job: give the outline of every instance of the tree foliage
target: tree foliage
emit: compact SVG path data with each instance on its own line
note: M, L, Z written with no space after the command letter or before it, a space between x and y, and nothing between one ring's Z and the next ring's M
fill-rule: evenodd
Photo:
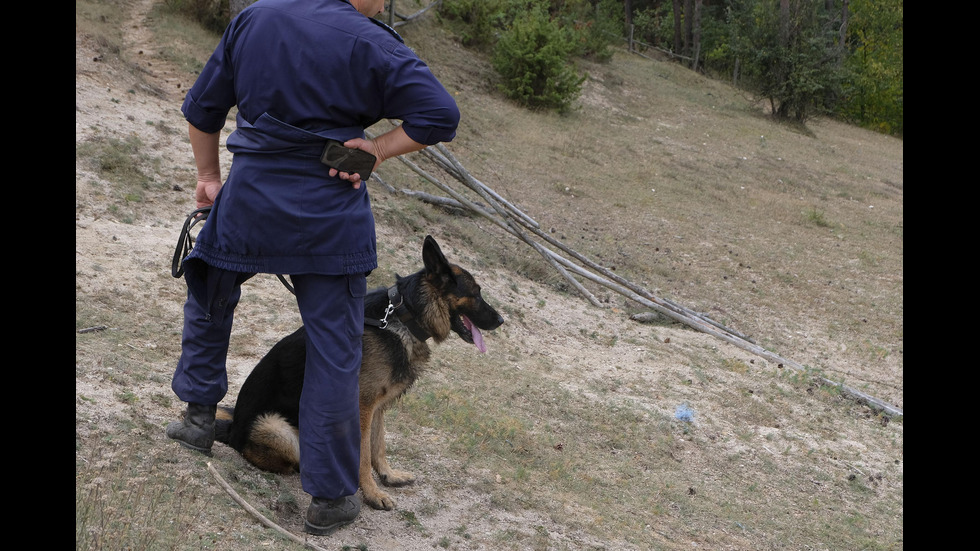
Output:
M735 85L757 92L769 100L774 116L803 120L816 113L826 113L887 133L901 135L903 131L903 17L901 0L704 0L700 19L701 33L700 63L691 64L712 75L729 75ZM635 37L659 49L686 56L684 47L692 3L679 0L630 0Z
M520 103L534 107L567 110L580 91L582 79L575 71L576 57L604 61L612 56L611 44L626 36L626 20L633 22L635 38L668 52L699 57L690 66L715 76L728 74L736 85L754 91L769 101L774 116L802 121L817 113L827 113L887 134L903 135L904 124L903 49L903 0L605 0L443 0L438 9L439 18L452 27L465 44L490 53L506 94ZM248 4L254 0L165 0L170 8L187 13L219 32L228 23L229 3ZM692 25L697 21L698 49L690 52ZM700 18L693 17L698 7Z
M873 129L890 134L903 135L904 101L903 78L903 0L850 0L851 16L848 26L848 53L846 65L850 76L843 89L840 113L846 118Z
M454 30L459 36L464 45L480 49L492 47L500 33L508 26L513 19L514 15L512 7L515 3L510 0L446 0L438 7L438 12L443 20L451 22Z
M815 112L831 110L840 90L842 73L839 62L837 32L841 23L840 12L827 7L835 4L802 0L781 0L777 2L747 0L730 2L728 10L732 44L731 51L742 67L742 84L754 90L769 101L774 116L778 118L793 118L802 122Z

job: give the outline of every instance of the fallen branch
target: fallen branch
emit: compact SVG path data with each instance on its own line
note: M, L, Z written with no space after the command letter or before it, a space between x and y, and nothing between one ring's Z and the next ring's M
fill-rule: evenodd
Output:
M501 207L495 199L482 184L478 182L468 173L442 143L435 146L452 165L460 176L462 182L479 195L492 206L503 221L502 226L532 247L540 254L568 281L584 296L594 305L601 307L601 303L557 262L551 258L551 252L530 238L519 228L509 222L511 218L505 208ZM526 219L520 218L519 222L526 223Z
M435 146L439 153L427 147L423 152L435 160L448 172L459 180L469 183L471 187L481 190L489 194L492 198L506 207L511 213L515 214L524 222L531 227L536 228L541 227L538 223L511 203L503 198L493 190L475 178L459 164L444 145L440 143Z
M209 461L206 466L218 483L232 498L236 502L256 518L264 525L275 530L292 541L296 543L315 550L322 551L326 550L290 532L271 521L249 504L223 479Z
M472 176L442 143L422 150L424 155L488 204L489 208L478 205L404 156L398 158L412 170L449 195L449 199L405 190L401 192L437 204L445 204L468 209L483 216L530 246L536 251L585 297L595 306L603 306L575 277L582 277L612 290L667 317L720 339L775 363L779 366L809 372L808 368L798 363L782 357L760 346L747 336L723 325L704 315L662 298L614 273L566 246L543 231L533 219L502 198L487 186ZM822 377L814 377L818 383L835 387L843 392L891 415L903 416L902 410L858 390ZM532 238L537 237L548 245L571 256L575 261L566 258Z
M371 177L384 187L390 192L395 193L396 189L392 186L386 182L376 172L371 175Z
M690 310L667 299L662 299L665 304L669 304L670 306L679 310L687 312L689 315L697 317L709 323L727 331L751 343L755 344L755 341L749 337L730 328L725 327L703 314Z
M562 275L594 305L601 306L597 299L565 270L549 257L545 249L528 238L506 221L508 217L504 216L499 218L489 211L479 207L408 159L404 155L397 158L415 172L447 193L458 202L473 211L482 215L510 233L522 239L534 248ZM488 203L495 204L491 198Z
M463 204L454 199L434 195L419 191L415 191L408 189L403 189L399 192L407 196L416 198L427 203L443 207L449 207L461 210L467 210Z
M408 15L403 15L400 13L396 12L392 8L392 12L401 19L404 21L395 22L393 26L395 27L406 24L412 20L418 17L433 7L441 3L441 0L435 0L425 7L419 10L412 14Z
M608 281L604 281L600 278L583 270L576 270L579 274L618 292L631 299L698 330L711 335L777 364L781 367L785 367L804 372L809 371L806 367L794 361L782 357L756 344L747 341L719 326L705 322L699 317L692 317L665 307L651 299L639 295L625 288ZM842 392L876 407L893 416L903 416L903 411L890 404L844 384L822 377L816 379L823 384L837 388Z

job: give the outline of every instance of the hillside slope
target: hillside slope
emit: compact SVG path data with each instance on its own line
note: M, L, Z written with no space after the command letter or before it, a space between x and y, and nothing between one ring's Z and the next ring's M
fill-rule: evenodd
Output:
M456 340L437 347L433 367L393 413L389 433L391 461L420 475L417 486L395 490L396 512L365 511L354 526L330 538L310 538L325 549L455 549L898 549L903 547L903 423L750 353L673 322L641 324L628 319L640 306L604 288L591 287L606 307L593 307L566 284L535 253L485 220L436 208L373 185L382 267L371 278L379 286L418 268L422 237L433 234L451 259L472 271L508 322L487 338L487 356ZM756 102L730 87L667 63L617 53L610 64L583 64L588 76L578 108L568 116L526 112L499 96L486 59L460 46L432 14L398 29L456 97L464 117L458 138L448 146L472 174L522 209L558 239L631 281L738 330L765 347L827 376L903 408L903 142L824 119L802 128L775 124ZM152 0L76 4L76 330L76 359L76 547L130 548L142 536L147 548L230 549L289 546L228 498L206 469L202 458L168 442L162 428L182 410L168 386L179 343L183 285L169 273L180 224L193 207L193 164L179 105L195 74L174 60L199 59L210 46L200 35L173 37ZM249 281L233 337L228 401L264 352L299 323L290 295L272 276ZM220 445L211 463L251 504L297 534L308 499L295 477L269 477ZM380 175L391 186L441 193L399 163L389 162Z

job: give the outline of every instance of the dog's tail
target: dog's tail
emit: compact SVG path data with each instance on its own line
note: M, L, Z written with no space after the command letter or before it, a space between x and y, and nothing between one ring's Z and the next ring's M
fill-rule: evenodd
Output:
M224 444L229 445L230 441L231 430L234 413L234 408L226 406L219 406L216 413L215 428L215 439Z

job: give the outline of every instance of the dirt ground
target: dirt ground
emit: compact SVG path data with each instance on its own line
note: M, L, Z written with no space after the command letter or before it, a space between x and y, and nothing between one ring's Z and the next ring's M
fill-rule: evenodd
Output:
M154 198L147 206L151 221L140 225L125 224L106 214L107 206L83 184L76 184L76 294L93 296L105 292L137 295L174 320L180 320L182 282L170 278L169 271L179 224L193 207L193 160L184 134L185 124L179 110L184 91L192 82L175 68L156 61L142 65L141 78L153 88L131 90L141 85L97 60L94 45L76 42L76 143L82 143L95 134L124 137L132 134L152 143L154 155L173 165L174 172L184 174L183 191L174 193L172 198ZM254 363L273 341L300 324L293 302L276 280L254 279L246 293L263 294L271 307L281 308L281 318L273 326L249 318L247 312L240 313L234 334L251 334L252 338L237 342L230 375L230 396L234 395ZM555 523L530 511L523 519L490 509L490 496L459 492L438 498L450 513L425 520L429 532L449 533L465 522L473 534L490 533L503 524L516 524L524 527L551 526ZM334 549L346 544L354 546L368 542L370 549L431 550L431 540L408 532L403 515L365 510L361 521L330 538L312 538ZM526 354L547 344L547 355L566 365L600 365L609 351L581 346L575 339L560 346L549 337L525 335L519 349ZM595 323L596 313L575 297L548 297L549 306L555 313L552 322L557 332L576 333L583 322ZM138 59L151 57L155 46L143 22L153 0L138 0L130 25L126 25L125 48ZM76 395L85 395L100 405L100 417L111 417L112 408L123 408L100 378L76 377ZM432 500L431 481L394 492L404 509ZM419 245L379 226L379 240L392 249L421 250ZM182 132L179 136L159 135L147 130L147 121L167 121ZM165 382L132 389L144 403L152 403L152 395L168 390ZM162 426L180 412L176 408L147 411L148 420ZM563 539L583 546L602 545L586 533L562 535ZM295 512L283 521L285 529L302 534L302 514ZM515 295L510 297L516 309L533 310L535 299ZM232 450L216 445L216 461L240 462ZM506 355L503 351L494 352L494 335L485 336L493 358ZM495 286L493 274L479 273L485 286ZM89 175L82 168L76 172L76 182L83 182ZM443 249L452 261L458 261L454 250L450 246ZM297 476L292 479L296 494L303 495ZM162 290L145 295L147 286L157 286ZM164 441L162 453L176 452ZM158 344L148 341L141 345L154 349ZM639 357L647 353L637 348L634 353ZM463 350L463 343L447 345ZM594 372L591 376L602 377L604 373ZM191 462L187 469L200 468ZM606 321L615 323L616 314ZM398 434L388 437L398 442Z
M98 46L76 33L76 145L98 136L140 136L163 166L156 170L176 176L172 194L148 194L138 224L124 223L111 214L100 189L84 184L95 176L84 165L76 164L76 295L132 295L137 324L142 316L180 320L183 284L170 276L170 261L180 223L193 207L193 163L179 106L192 77L153 56L157 45L143 23L153 0L136 0L130 23L125 26L125 58L137 60L139 79L99 59ZM508 309L525 313L520 319L510 319L500 335L487 335L488 363L501 363L516 369L535 365L541 357L565 370L547 375L563 380L562 385L579 394L594 393L598 382L625 376L651 380L678 367L692 351L710 350L719 357L739 358L756 370L773 370L771 363L728 344L680 326L651 326L628 321L621 309L595 309L575 295L555 293L545 285L523 282L524 292L509 291L509 275L483 266L471 269ZM491 494L465 485L452 492L440 492L437 499L445 505L424 521L429 533L448 534L465 524L471 536L453 541L453 549L489 549L490 535L504 525L530 532L541 526L550 536L549 548L604 548L607 544L585 530L538 511L528 510L521 516L490 505ZM293 303L276 280L270 278L253 281L248 292L261 298L263 312L242 312L235 335L243 335L230 362L232 394L267 347L299 324ZM312 539L332 549L366 544L370 549L432 550L432 537L407 530L403 515L367 510L355 524L330 539ZM418 485L394 492L404 509L415 510L435 500L435 485L453 485L456 474L467 470L445 454L428 457L432 470ZM107 418L127 406L115 398L116 389L104 383L104 374L98 376L76 376L76 395L87 399L76 406L89 419ZM157 375L131 388L144 405L146 420L151 426L162 427L179 413L178 403L157 407L154 396L168 392L167 365L156 365ZM420 244L392 229L379 225L379 239L389 251L397 251L402 271L411 270ZM884 382L896 391L887 399L902 406L901 359L897 372L862 373L862 377ZM615 347L598 346L582 336L582 328L601 327L615 338ZM125 344L137 352L172 345L173 334L161 334L158 340ZM402 435L389 435L395 449L407 438L429 439L436 448L446 436L433 433ZM475 353L458 341L436 350L447 360ZM280 520L286 529L300 533L302 504L299 511L285 510ZM450 259L470 268L471 253L450 244L443 246ZM218 447L215 462L243 465L231 450ZM159 449L147 453L174 454L160 430ZM890 461L869 448L863 457L869 463ZM376 207L382 215L389 207L381 194L375 194ZM698 415L724 417L723 403L717 411L700 410ZM657 406L669 416L679 400ZM228 531L248 520L239 518L222 525ZM674 349L636 344L674 342ZM198 463L176 463L175 468L198 469ZM83 348L76 352L82 363L91 352ZM452 376L437 369L430 376L438 379ZM569 505L565 511L570 518L582 513ZM498 480L497 473L466 473ZM300 496L299 479L287 481ZM90 429L75 427L83 438ZM616 548L635 548L625 543Z

